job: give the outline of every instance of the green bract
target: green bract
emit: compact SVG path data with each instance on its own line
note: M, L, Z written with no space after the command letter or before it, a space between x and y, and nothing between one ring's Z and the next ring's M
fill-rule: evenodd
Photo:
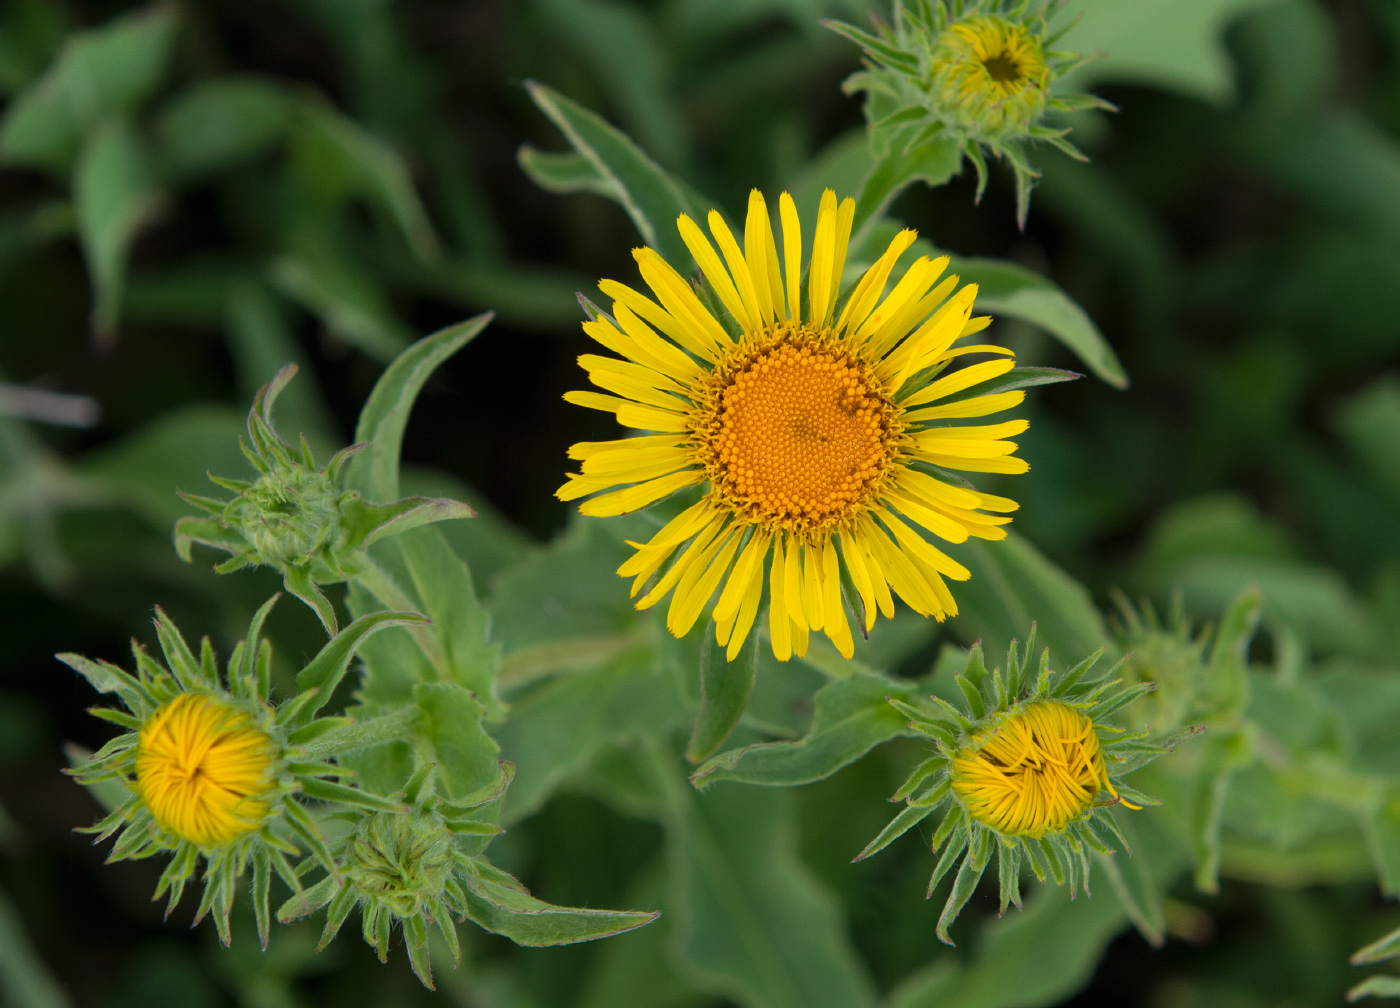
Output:
M1027 148L1036 142L1046 142L1082 161L1084 156L1066 139L1069 129L1046 124L1047 113L1113 107L1092 95L1056 91L1057 83L1086 59L1082 56L1050 49L1063 32L1052 32L1048 21L1062 3L1058 0L895 0L892 23L873 35L841 21L827 21L825 25L862 47L867 68L849 77L843 86L848 93L865 92L871 147L877 157L914 154L923 147L951 144L971 161L977 170L979 199L988 179L985 152L1006 160L1015 173L1018 222L1024 227L1031 189L1039 174L1027 158Z
M337 451L324 468L316 470L313 455L304 435L295 449L280 440L272 424L272 410L278 396L298 370L290 364L256 395L246 421L250 443L240 443L246 457L261 475L253 482L209 475L214 483L237 494L229 502L183 493L182 498L215 516L210 518L186 517L175 525L175 547L183 560L191 560L191 543L199 542L234 554L215 569L223 574L252 565L271 566L281 572L286 588L314 610L329 633L337 629L336 613L318 586L357 576L377 580L377 567L366 551L374 542L423 525L475 514L467 504L444 498L407 497L388 504L367 504L358 492L342 486L345 465L354 454L368 446L362 442Z

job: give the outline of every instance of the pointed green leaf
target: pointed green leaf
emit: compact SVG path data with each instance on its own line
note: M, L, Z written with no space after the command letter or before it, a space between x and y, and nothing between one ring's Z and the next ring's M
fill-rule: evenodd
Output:
M904 717L885 701L892 695L912 698L917 692L913 685L874 674L857 671L848 678L827 683L816 693L814 718L810 732L798 741L764 743L732 750L712 758L694 773L691 781L701 789L724 779L773 786L794 786L823 779L856 760L877 745L893 737L912 735Z
M399 496L399 457L409 413L419 392L434 370L478 334L491 320L491 313L486 313L447 328L420 340L401 353L379 379L361 412L354 441L370 444L350 460L347 476L348 486L361 492L368 501L380 503L396 501Z
M653 912L621 911L559 907L547 903L517 889L483 878L479 887L466 893L468 918L488 931L506 936L517 944L534 947L571 944L615 935L649 923L659 915Z
M333 638L297 676L297 687L301 691L317 690L316 699L301 711L300 718L307 719L329 700L360 643L368 636L387 626L418 624L427 623L426 618L416 613L391 612L381 611L360 617Z
M724 647L716 643L712 628L708 625L703 628L704 639L700 653L700 704L686 754L691 762L698 763L712 755L724 743L744 713L754 684L758 662L759 634L753 633L733 661L727 661Z
M715 204L699 196L684 183L671 177L628 137L594 113L548 87L533 81L526 81L526 87L535 103L558 127L578 154L590 164L629 215L645 243L660 252L667 261L685 274L692 259L676 228L676 219L684 212L700 223Z

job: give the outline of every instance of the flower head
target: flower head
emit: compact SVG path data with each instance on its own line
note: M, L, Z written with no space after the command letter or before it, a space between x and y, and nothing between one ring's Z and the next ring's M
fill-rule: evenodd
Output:
M340 808L395 813L405 811L398 802L337 782L351 773L330 760L340 754L399 739L417 714L412 710L358 723L346 718L314 718L345 673L359 641L384 626L426 622L418 614L375 612L348 625L299 674L300 693L278 706L270 699L272 647L259 633L276 597L256 612L245 640L237 644L222 676L207 637L196 655L167 614L157 609L156 624L163 663L133 642L136 673L74 654L58 656L101 692L117 694L127 709L93 708L94 714L127 729L70 771L83 785L107 784L125 797L104 819L88 830L103 839L118 833L110 860L142 858L168 851L173 855L161 877L154 899L169 893L167 913L177 905L201 858L206 862L198 917L212 912L223 942L229 942L229 916L238 879L253 865L255 908L264 945L268 937L268 888L274 871L297 892L302 884L288 859L305 851L339 879L339 872L304 798Z
M867 632L880 612L889 618L896 594L917 612L941 620L958 612L944 578L967 579L969 571L928 541L921 529L948 542L1003 538L1016 502L974 490L947 471L1019 473L1028 469L1010 438L1026 430L1026 420L958 427L948 421L987 416L1022 402L1011 351L989 344L955 345L990 322L971 314L977 288L943 276L949 259L919 257L886 294L896 263L917 237L904 230L846 294L842 280L855 203L824 192L804 280L801 229L793 199L784 192L779 202L783 238L781 263L766 203L758 191L751 193L742 248L717 211L707 217L719 253L694 221L682 214L677 224L709 287L698 293L651 248L633 252L654 299L612 280L599 284L613 306L583 325L590 337L626 359L587 354L579 359L593 383L614 395L571 391L569 402L615 413L621 425L652 433L613 441L575 444L569 454L583 465L557 493L565 501L601 492L579 508L586 515L615 515L644 508L686 487L705 485L701 499L671 520L619 568L643 609L671 594L667 626L678 637L689 631L715 593L716 638L733 659L753 628L765 596L772 649L781 661L806 652L810 631L824 631L844 656L854 653L847 604ZM984 354L982 362L947 373L964 354Z
M159 826L179 838L201 846L220 846L259 828L270 808L261 797L268 787L275 747L271 737L253 726L248 715L207 695L183 692L160 707L141 727L136 748L135 789Z
M1201 730L1191 726L1155 740L1105 724L1103 719L1153 690L1152 683L1123 684L1113 673L1093 681L1088 677L1103 649L1063 673L1050 670L1048 649L1041 654L1038 670L1031 669L1035 627L1023 653L1012 641L1005 670L986 671L980 644L972 648L964 671L954 678L966 702L966 712L935 696L919 707L892 698L889 702L909 718L910 727L935 741L935 752L915 770L891 800L904 800L907 806L855 860L871 856L940 808L948 808L931 841L934 853L942 852L929 883L928 896L953 867L962 861L936 929L941 940L950 942L947 930L971 895L995 851L998 857L1002 912L1011 902L1020 907L1019 878L1023 862L1038 878L1089 890L1088 852L1110 856L1115 841L1128 848L1111 810L1117 805L1134 810L1158 801L1122 783L1120 776L1170 751L1179 741Z
M480 893L483 876L517 891L520 883L482 859L469 854L458 839L487 838L502 832L493 822L499 803L513 777L513 765L501 762L496 780L457 800L448 801L434 793L435 765L422 765L396 797L408 813L365 812L355 817L353 829L330 847L341 876L330 875L288 900L278 911L277 918L285 923L325 907L328 915L317 950L332 941L354 907L360 908L364 940L376 949L381 961L386 961L392 927L401 924L412 968L426 987L433 987L428 944L429 927L436 927L457 960L461 956L452 917L468 916L470 895Z
M1056 37L1047 24L1062 0L915 0L897 4L893 24L873 35L837 20L825 24L863 48L867 67L846 80L845 90L867 92L866 112L874 154L906 156L926 145L952 144L972 161L978 173L978 197L986 184L985 152L1007 160L1016 176L1018 222L1024 227L1031 188L1039 174L1026 158L1028 145L1045 141L1078 159L1084 157L1066 138L1069 130L1044 124L1047 113L1113 107L1092 95L1067 93L1055 87L1064 76L1084 62L1083 56L1051 50Z
M188 516L177 521L174 534L176 552L187 562L192 559L191 546L196 542L229 552L233 556L215 568L220 574L255 565L272 566L282 574L286 589L313 609L330 635L338 630L335 610L319 586L346 580L369 565L364 550L378 540L427 523L474 515L470 506L450 499L411 497L385 504L368 504L357 491L344 488L342 474L349 459L367 444L352 445L338 452L319 470L304 436L295 448L283 442L272 424L272 410L278 396L296 374L297 365L289 365L255 395L247 422L249 440L239 446L258 474L252 481L210 476L211 481L236 495L227 501L184 493L180 496L213 517Z

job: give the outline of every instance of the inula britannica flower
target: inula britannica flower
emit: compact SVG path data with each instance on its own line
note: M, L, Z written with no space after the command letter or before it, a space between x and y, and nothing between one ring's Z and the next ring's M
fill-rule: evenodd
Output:
M401 803L337 782L351 773L329 760L338 755L399 739L411 723L412 711L357 723L345 718L313 719L345 673L360 640L384 626L426 622L418 614L377 612L356 621L328 643L297 677L302 692L279 706L271 702L271 646L259 635L276 597L255 613L245 640L237 644L222 676L208 637L196 655L167 614L157 610L156 624L163 663L133 643L136 673L74 654L58 655L101 692L118 695L128 711L94 707L93 714L127 729L71 771L81 783L111 787L125 798L91 830L102 839L119 833L109 860L140 858L168 851L173 855L161 877L155 899L169 892L168 910L175 907L203 857L204 888L197 917L212 913L223 942L229 942L229 916L238 880L251 864L255 913L264 945L270 921L268 903L271 874L276 873L296 891L302 886L289 858L306 851L335 877L340 877L313 816L301 799L330 802L345 808L394 813L405 811Z
M1046 142L1080 160L1084 157L1066 138L1070 129L1045 122L1048 113L1113 107L1092 95L1068 93L1056 84L1085 60L1082 56L1051 49L1061 32L1053 32L1048 23L1061 3L1057 0L910 0L895 4L893 23L872 34L836 20L824 24L859 45L867 57L865 69L849 77L844 86L848 92L864 91L873 151L877 157L913 155L926 145L953 144L976 166L979 198L987 180L985 153L1005 159L1015 173L1018 222L1024 227L1031 188L1039 174L1026 158L1028 145Z
M732 660L751 631L766 596L771 647L779 660L806 653L810 631L824 631L844 656L854 653L847 602L867 632L880 612L891 617L895 594L917 612L941 620L958 612L944 579L965 580L970 572L925 538L924 531L949 542L1003 538L1015 501L974 490L946 471L1021 473L1028 468L1010 439L1027 429L1024 419L976 426L949 424L1018 406L1025 393L997 388L997 380L1015 366L1010 350L987 344L955 345L990 322L971 314L977 288L946 275L947 258L919 257L886 294L897 261L916 239L913 230L902 231L845 296L842 281L855 203L823 193L805 277L798 210L786 192L779 201L783 240L780 256L763 196L751 193L742 248L717 211L707 218L716 247L687 215L677 225L714 297L713 310L676 270L649 247L633 253L655 299L609 279L599 284L613 310L583 325L589 336L625 359L594 355L579 358L593 383L613 395L579 391L565 395L573 403L615 413L620 424L647 435L572 446L569 454L583 465L557 493L565 501L599 493L580 507L585 515L616 515L644 508L686 487L704 485L702 497L666 524L620 568L643 609L672 594L666 625L678 637L689 631L715 593L716 638ZM950 372L950 366L966 353L990 358Z
M997 852L1002 912L1010 904L1020 905L1019 879L1023 862L1039 879L1089 889L1089 853L1112 855L1115 843L1129 849L1113 813L1114 805L1133 810L1159 802L1122 783L1121 776L1172 750L1179 741L1200 731L1199 727L1184 728L1155 740L1105 724L1103 720L1152 690L1150 682L1126 685L1111 672L1101 679L1088 678L1102 650L1062 673L1050 669L1048 648L1033 671L1034 628L1023 654L1012 641L1005 670L986 670L980 645L974 646L956 683L966 702L966 712L935 696L919 707L892 698L889 702L908 717L910 727L935 741L936 752L917 767L891 800L904 800L907 806L855 860L871 856L942 807L948 808L931 841L932 851L942 852L928 885L927 895L953 867L962 861L936 928L945 943L950 927Z

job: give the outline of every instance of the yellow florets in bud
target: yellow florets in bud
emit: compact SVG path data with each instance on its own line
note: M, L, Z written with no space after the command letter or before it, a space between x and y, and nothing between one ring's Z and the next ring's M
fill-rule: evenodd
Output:
M141 728L135 761L136 789L159 826L178 837L202 847L224 845L259 828L270 808L264 799L275 748L270 737L255 728L246 714L201 693L184 693L158 708Z
M1085 813L1102 790L1117 795L1110 783L1092 720L1064 703L1047 700L1031 703L983 737L960 749L952 760L952 787L971 816L1004 836L1041 836L1060 831Z

